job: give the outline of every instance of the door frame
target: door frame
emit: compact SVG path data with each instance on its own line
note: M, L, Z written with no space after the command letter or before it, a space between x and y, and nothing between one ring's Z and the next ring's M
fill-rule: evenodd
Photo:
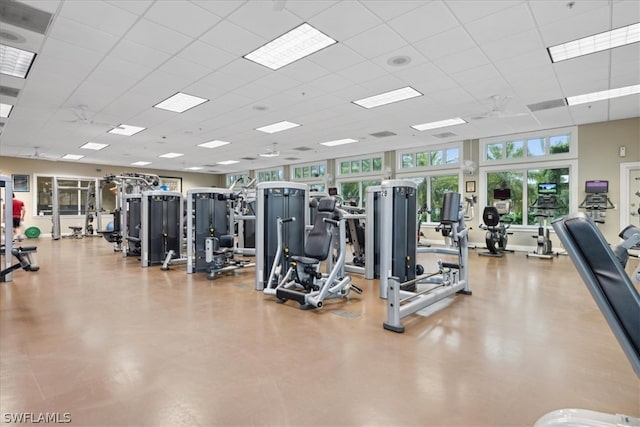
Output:
M640 162L626 162L620 164L620 230L627 226L627 219L629 212L631 200L629 199L630 171L636 169L640 169Z

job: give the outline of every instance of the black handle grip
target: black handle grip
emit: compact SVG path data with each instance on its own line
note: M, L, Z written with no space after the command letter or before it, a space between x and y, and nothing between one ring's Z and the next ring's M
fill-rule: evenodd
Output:
M327 223L331 224L337 227L339 226L339 221L328 218L324 218L323 221Z
M295 217L292 217L288 218L280 218L280 220L282 223L286 223L290 222L295 221Z

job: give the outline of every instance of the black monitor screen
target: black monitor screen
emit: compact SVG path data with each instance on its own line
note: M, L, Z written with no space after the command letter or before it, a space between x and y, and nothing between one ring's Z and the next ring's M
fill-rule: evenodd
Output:
M338 194L337 188L335 187L330 187L328 190L328 194L331 196L337 196Z
M599 181L595 180L593 181L586 181L585 184L585 192L588 193L607 193L608 191L608 181Z
M509 189L494 189L493 192L493 198L497 200L506 200L511 199L511 190Z
M538 186L538 194L541 195L557 194L557 183L539 183Z

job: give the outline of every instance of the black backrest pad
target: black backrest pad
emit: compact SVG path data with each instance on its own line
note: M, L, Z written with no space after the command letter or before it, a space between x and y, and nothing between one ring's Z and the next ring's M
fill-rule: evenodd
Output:
M331 239L330 224L323 221L324 218L332 218L332 213L321 211L320 208L325 199L321 199L319 206L319 211L316 216L312 229L308 234L304 249L305 253L305 256L317 259L321 261L325 260L328 256L331 244Z
M619 263L613 252L593 221L589 220L584 214L580 213L564 219L564 225L569 238L573 240L577 249L574 255L579 258L583 258L586 272L595 278L596 288L589 291L602 294L617 322L635 351L636 358L640 358L640 295ZM561 227L562 224L554 224L559 237L563 234L556 227ZM568 252L570 246L564 242ZM605 317L611 323L604 310ZM585 280L586 285L592 286ZM584 279L584 272L580 272Z
M486 226L494 227L499 224L500 216L496 207L492 206L486 206L483 211L483 221Z
M319 200L318 205L318 211L321 212L335 212L336 200L330 197L326 197Z

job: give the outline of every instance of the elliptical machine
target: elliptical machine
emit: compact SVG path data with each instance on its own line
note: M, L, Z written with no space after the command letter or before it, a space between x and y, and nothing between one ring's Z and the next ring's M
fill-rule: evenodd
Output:
M585 209L588 217L590 217L597 224L605 224L606 210L615 208L615 205L611 201L607 195L608 191L608 181L597 180L585 181L585 198L579 206L580 209Z
M488 252L478 252L480 256L502 257L505 252L514 252L506 248L508 240L508 235L513 233L508 231L513 221L510 216L512 203L511 198L511 189L494 189L493 194L493 206L486 206L483 211L483 223L479 227L486 231L485 240Z
M538 186L538 197L536 201L531 207L534 211L534 215L538 220L538 234L531 237L536 239L537 246L535 250L526 254L527 257L534 257L546 259L551 259L559 254L552 251L552 243L549 236L549 230L548 223L549 219L553 217L558 206L556 195L557 193L557 183L540 183Z

